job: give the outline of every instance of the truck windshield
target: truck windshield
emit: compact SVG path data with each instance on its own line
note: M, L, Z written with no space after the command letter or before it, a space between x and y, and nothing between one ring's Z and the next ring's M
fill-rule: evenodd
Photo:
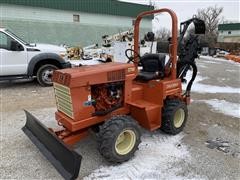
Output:
M30 44L25 41L10 31L9 30L5 30L7 33L19 41L25 45L31 46L30 45Z

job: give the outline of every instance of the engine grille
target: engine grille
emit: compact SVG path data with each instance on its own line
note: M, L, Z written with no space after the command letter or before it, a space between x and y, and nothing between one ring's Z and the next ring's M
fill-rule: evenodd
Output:
M125 70L120 70L116 71L108 72L107 75L108 81L120 81L125 79Z
M57 109L65 114L70 117L73 118L73 113L72 102L70 90L69 88L60 84L56 83L54 83L55 96L56 98Z

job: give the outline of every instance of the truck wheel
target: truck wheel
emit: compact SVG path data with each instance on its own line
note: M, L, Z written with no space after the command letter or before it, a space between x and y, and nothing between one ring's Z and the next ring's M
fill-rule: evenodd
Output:
M98 138L99 147L99 151L107 161L117 163L123 162L128 160L133 156L139 145L141 141L140 138L141 137L140 128L136 121L131 118L132 117L126 116L116 116L107 121L101 126L100 125L100 130L97 136Z
M59 69L55 66L50 64L46 64L42 66L38 69L37 74L37 80L41 86L52 86L53 82L52 84L52 75L54 70Z
M179 100L166 100L165 103L163 110L162 122L161 129L163 131L166 133L170 134L175 135L181 132L183 129L186 123L188 115L188 112L187 107L185 103Z

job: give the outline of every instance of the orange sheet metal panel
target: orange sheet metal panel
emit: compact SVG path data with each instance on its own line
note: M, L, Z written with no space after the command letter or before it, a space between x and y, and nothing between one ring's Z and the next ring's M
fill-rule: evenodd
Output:
M134 65L133 64L121 63L117 63L113 62L113 63L100 64L100 65L85 66L77 67L78 68L67 69L57 70L55 74L55 71L53 77L54 82L56 82L67 86L71 88L98 84L104 83L111 82L119 81L118 75L120 71L123 71L121 80L125 81L125 75L130 75L130 74L134 77L135 77L134 70L133 72Z
M144 84L144 100L149 101L149 102L157 104L161 106L163 105L163 100L162 96L163 98L162 82L160 81L154 80L152 81L147 82L149 83Z
M152 131L160 127L161 126L162 116L161 117L162 108L164 104L164 100L169 96L177 96L181 97L182 88L181 87L181 81L178 79L174 80L169 79L165 80L154 80L144 83L138 82L134 82L134 84L132 90L132 100L128 102L127 102L130 106L131 111L131 115L145 128Z
M158 129L160 126L161 122L159 119L161 111L161 107L159 105L153 104L143 100L140 100L136 102L131 104L130 103L131 116L138 121L141 126L151 131Z
M55 112L55 117L57 121L70 131L73 132L90 127L93 125L95 125L111 118L112 116L129 114L130 111L129 110L128 106L126 106L118 109L104 116L93 116L89 118L81 120L75 121L74 121L70 118L64 114L60 112Z
M139 83L137 84L142 85L143 89L143 92L144 100L163 106L163 101L169 96L175 95L176 96L180 96L182 92L182 88L181 81L180 79L170 80L171 79L168 79L164 80L154 80L150 81L147 83Z
M67 145L72 145L78 142L82 139L86 137L87 135L88 137L88 130L82 130L84 131L79 131L71 133L72 134L67 137L63 139L62 139L64 143L69 144Z
M180 98L182 91L182 87L181 80L179 79L174 79L176 80L167 81L163 81L162 84L163 97L164 99L169 96L179 96Z
M130 100L128 100L133 102L134 102L134 101L143 99L143 86L142 85L134 84L133 83L132 92L132 96Z
M72 103L74 115L73 121L77 121L82 120L88 118L90 118L94 112L95 111L93 106L86 106L85 107L84 102L88 101L88 97L91 96L91 90L90 86L83 86L85 87L73 88L71 90Z
M124 102L130 101L132 98L132 93L131 88L132 90L132 84L133 86L132 82L135 77L135 75L133 74L129 74L127 75L126 75L124 87Z

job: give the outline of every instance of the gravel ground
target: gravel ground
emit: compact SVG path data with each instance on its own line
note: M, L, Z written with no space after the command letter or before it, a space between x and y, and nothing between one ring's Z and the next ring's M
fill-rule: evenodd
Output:
M119 172L128 175L122 176L118 175L119 179L213 179L240 179L240 119L231 113L231 108L239 106L240 102L240 65L222 60L217 61L202 57L201 59L197 60L199 69L199 76L204 77L204 79L195 84L200 89L194 89L192 96L193 101L189 108L189 118L183 133L176 136L168 136L159 131L151 133L144 131L143 142L134 158L130 161L118 166L112 166L103 159L98 152L96 142L93 135L80 142L77 146L78 151L82 154L83 158L79 179L117 179L114 173ZM29 110L39 119L48 126L56 126L54 119L54 112L56 111L53 91L52 87L43 88L33 81L20 81L16 82L4 82L0 83L1 91L1 140L0 138L1 148L0 179L63 179L60 175L23 133L21 129L25 122L25 117L23 109ZM209 102L221 102L216 106L212 106ZM229 89L221 94L221 88ZM213 88L218 89L217 93L212 92ZM229 112L228 115L225 113L227 108ZM227 106L222 106L227 103ZM141 164L140 161L145 162Z

